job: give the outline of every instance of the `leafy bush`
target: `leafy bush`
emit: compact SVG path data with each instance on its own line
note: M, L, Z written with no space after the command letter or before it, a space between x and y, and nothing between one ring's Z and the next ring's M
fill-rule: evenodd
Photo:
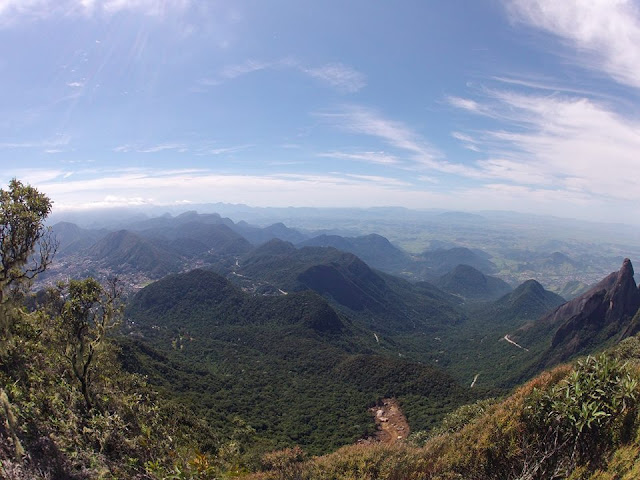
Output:
M535 472L553 472L557 474L569 474L579 465L597 466L604 458L604 452L629 439L636 415L639 386L638 381L626 364L609 355L589 357L579 363L566 379L546 390L535 390L525 405L523 419L527 427L531 445L528 450L530 458L530 469Z

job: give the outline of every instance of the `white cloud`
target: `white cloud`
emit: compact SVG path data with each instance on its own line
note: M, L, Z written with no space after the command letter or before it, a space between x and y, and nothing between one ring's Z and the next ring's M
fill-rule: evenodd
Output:
M337 112L315 114L340 129L357 134L366 135L376 138L401 152L396 157L401 161L403 168L422 170L428 169L456 175L477 176L477 172L465 165L458 163L453 163L443 159L443 155L426 141L423 137L403 123L385 118L377 112L367 108L356 106L348 106Z
M286 57L276 61L266 61L250 59L240 63L225 66L214 76L200 79L198 83L202 86L216 86L251 73L274 69L284 69L298 71L318 80L327 85L343 93L355 93L366 86L366 80L364 75L351 67L340 63L332 63L317 67L309 67L292 58Z
M611 221L629 221L630 200L604 199L593 196L582 189L558 188L554 186L525 186L496 180L480 186L444 188L436 178L420 176L416 179L429 184L413 185L400 179L380 176L336 173L320 174L226 175L203 169L158 170L126 168L107 171L78 171L36 170L6 172L5 185L13 175L33 185L53 198L55 211L142 205L168 205L224 202L241 203L258 206L363 207L398 205L413 208L436 206L462 210L505 209L515 210Z
M44 19L57 16L62 16L104 14L110 15L122 11L129 11L157 17L163 17L184 10L190 6L192 0L0 0L0 25L11 25L25 19L30 20Z
M453 132L452 131L451 136L456 139L466 143L475 143L475 139L471 136L467 134L464 134L460 132Z
M185 153L190 152L195 155L215 155L228 154L244 150L253 146L249 144L225 147L212 147L210 142L197 142L193 144L178 142L167 142L163 143L146 145L142 144L124 144L113 148L113 151L119 153L156 153L172 151L179 153Z
M191 0L101 0L81 0L81 2L90 6L90 8L102 8L105 12L114 13L124 10L129 10L141 12L147 15L158 16L164 16L174 12L184 10L191 4Z
M351 67L340 63L332 63L320 67L304 70L309 75L320 80L325 83L345 93L353 93L358 91L366 86L366 79L364 75Z
M170 150L174 150L181 153L185 152L188 150L185 145L181 144L167 143L169 144L161 144L139 148L137 151L141 153L155 153Z
M425 163L433 164L436 157L440 155L437 151L415 132L400 122L387 119L373 110L356 106L349 106L336 113L319 113L318 116L325 119L341 129L358 134L362 134L379 138L394 147L419 155Z
M637 154L640 149L640 120L623 116L604 105L583 97L540 94L523 94L510 91L493 91L490 98L479 108L488 116L505 120L504 127L488 130L474 136L476 143L489 153L489 158L474 163L475 170L467 173L477 178L490 178L509 182L514 185L542 188L547 192L553 190L566 193L571 200L578 194L599 198L640 201L640 191L636 188L640 181L640 165Z
M198 152L198 155L220 155L233 153L244 150L253 146L248 144L246 145L241 145L229 147L210 148L206 148L202 149Z
M93 203L96 208L107 208L120 207L133 206L152 205L154 201L154 198L132 197L126 197L111 195L106 195L102 201L97 201Z
M214 76L200 79L198 83L203 86L217 86L234 79L253 73L274 68L282 65L282 62L270 62L252 59L249 59L241 63L226 65Z
M346 177L365 181L374 183L380 186L386 186L405 187L413 185L408 182L403 181L393 178L380 176L370 175L348 174L344 174Z
M446 99L452 106L466 110L476 112L474 111L479 111L480 107L478 103L473 100L459 97L455 96L450 96Z
M158 205L174 204L174 198L181 198L183 202L203 203L221 201L236 203L246 203L259 206L372 206L409 203L416 207L441 199L438 194L411 190L406 183L392 178L377 176L333 173L320 175L286 174L260 176L254 175L224 175L202 170L193 171L134 170L129 169L90 177L75 174L71 177L55 176L51 173L36 178L36 173L32 174L33 184L51 197L57 210L120 206L152 203Z
M119 153L127 153L131 152L144 153L156 153L160 152L173 150L182 153L186 152L190 149L184 144L178 143L161 143L163 144L149 145L145 146L137 145L126 144L114 148L113 151Z
M385 165L393 165L401 163L396 156L388 154L382 151L377 151L350 153L346 152L332 151L318 154L319 157L333 158L337 159L361 161L364 162Z
M25 183L34 184L51 181L61 178L65 175L65 171L57 169L49 169L45 168L41 169L19 168L14 170L5 168L2 176L2 185L7 184L11 178L17 178Z
M569 45L578 50L579 54L575 59L588 67L603 71L620 83L640 88L640 17L640 13L637 2L630 0L507 0L508 10L514 19L560 37Z
M230 65L224 67L220 73L220 76L225 79L233 79L253 72L262 70L273 67L275 64L273 63L258 61L250 59L240 64Z
M71 142L71 137L65 134L61 134L48 139L42 140L15 142L0 142L0 149L30 149L34 148L37 149L42 148L48 151L59 150L59 147L67 146Z
M420 181L434 184L439 183L437 179L433 177L429 176L421 175L416 178Z

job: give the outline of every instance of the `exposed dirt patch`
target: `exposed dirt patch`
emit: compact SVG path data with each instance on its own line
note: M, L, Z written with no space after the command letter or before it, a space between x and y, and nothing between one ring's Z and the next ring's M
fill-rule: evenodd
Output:
M391 444L405 441L410 432L409 426L407 421L399 406L398 401L394 398L385 398L380 401L379 404L369 410L374 417L377 428L376 433L372 436L361 440L357 443L365 444L380 443L387 444Z

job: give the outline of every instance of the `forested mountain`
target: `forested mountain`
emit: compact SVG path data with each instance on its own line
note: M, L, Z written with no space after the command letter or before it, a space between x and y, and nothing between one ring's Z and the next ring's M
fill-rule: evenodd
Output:
M127 228L139 231L146 231L148 236L162 236L171 231L178 232L187 225L191 225L192 229L196 224L211 225L224 225L236 233L245 240L254 245L259 245L275 238L296 243L304 240L306 236L296 230L288 228L281 222L265 227L258 227L251 225L244 221L236 223L215 213L201 214L195 211L188 211L176 216L167 215L151 218L145 221L134 223Z
M171 391L198 411L220 430L225 431L233 415L239 415L260 431L262 439L273 447L290 445L295 442L311 452L325 452L342 444L351 443L371 432L374 427L366 409L382 397L393 396L400 400L412 424L419 428L428 428L453 406L472 398L471 392L462 388L447 374L425 365L395 358L381 350L372 333L335 310L318 295L308 290L279 296L250 296L213 272L195 270L188 273L170 276L143 289L132 298L127 311L129 337L143 339L127 343L128 368L148 375L151 381ZM169 373L142 344L150 344L173 362ZM196 364L200 373L194 373L190 365Z
M281 222L280 222L261 228L253 226L244 221L240 221L232 227L236 232L240 234L248 240L254 245L259 245L274 239L278 239L293 243L298 243L304 241L308 236L294 229L289 228Z
M541 317L548 312L565 303L565 300L560 296L547 290L538 282L534 280L528 280L509 293L497 300L493 306L491 315L498 321L509 321L512 325L517 322L535 320Z
M54 235L58 242L57 255L62 256L82 250L87 248L94 244L109 232L105 230L99 230L85 229L81 228L75 224L68 222L59 222L51 227Z
M277 240L273 240L250 253L240 261L234 279L242 285L254 285L258 282L270 284L283 292L292 292L310 289L326 297L337 306L354 315L367 325L386 332L396 330L402 331L436 325L450 324L460 321L465 317L456 306L458 300L428 284L420 286L373 270L355 255L329 247L305 247L297 249L290 244Z
M212 224L193 221L180 224L173 227L145 230L139 233L150 239L160 239L168 241L172 249L178 253L183 254L191 252L216 256L241 255L251 250L252 246L247 240L224 223ZM195 250L196 242L201 246Z
M435 283L438 287L447 292L461 297L467 300L476 301L485 301L494 300L510 292L512 288L509 284L498 278L486 275L474 268L468 265L457 265L452 271L438 278Z
M201 214L191 211L176 216L166 215L146 219L127 224L126 228L111 231L104 229L99 230L83 229L72 223L60 222L52 227L52 231L58 243L58 257L43 279L51 283L72 276L98 275L102 277L118 274L134 289L169 273L174 273L192 268L223 263L233 263L233 258L247 253L257 245L276 238L298 241L305 239L304 235L279 223L263 228L251 226L245 222L236 223L217 214Z
M385 237L375 234L357 237L344 237L336 235L328 235L324 234L304 241L298 244L299 247L309 246L324 247L332 247L342 251L352 253L369 265L374 268L389 272L402 272L404 269L410 271L415 270L415 261L405 252L391 244Z
M589 285L583 283L577 280L572 280L568 282L557 292L559 295L567 300L571 300L576 297L584 293L590 289Z
M102 267L116 273L146 273L156 277L165 275L179 269L181 264L180 259L172 252L163 248L155 243L127 230L121 230L110 233L88 248L86 253L88 257L96 261Z
M471 249L463 247L456 247L448 249L442 249L423 252L421 256L426 263L427 273L433 277L439 277L451 271L458 265L462 264L470 266L485 274L490 274L496 271L495 265L489 260L488 255L483 252L473 251Z

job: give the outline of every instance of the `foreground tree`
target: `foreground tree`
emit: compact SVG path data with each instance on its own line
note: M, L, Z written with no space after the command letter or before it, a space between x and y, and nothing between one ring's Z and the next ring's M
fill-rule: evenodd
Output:
M59 285L57 289L50 292L51 303L58 311L59 329L62 339L64 356L68 361L74 376L80 383L82 393L87 411L91 410L94 406L90 390L91 384L92 370L96 368L97 357L109 331L118 324L122 314L121 291L117 279L113 278L108 281L106 286L102 286L98 281L92 278L81 280L72 280L66 285Z
M0 189L0 368L11 369L7 362L13 350L11 343L12 333L16 324L20 322L23 313L16 300L19 295L35 276L45 270L51 261L57 245L44 225L44 221L51 210L51 202L48 197L32 187L13 179L9 184L8 190ZM6 419L6 424L13 441L16 457L19 458L25 453L17 435L17 421L5 390L0 385L0 411ZM37 249L39 254L34 255Z
M49 230L43 224L51 209L51 200L36 189L13 178L7 190L0 189L0 350L6 351L6 342L10 336L12 321L15 317L8 304L27 286L35 276L44 271L51 262L57 246Z

